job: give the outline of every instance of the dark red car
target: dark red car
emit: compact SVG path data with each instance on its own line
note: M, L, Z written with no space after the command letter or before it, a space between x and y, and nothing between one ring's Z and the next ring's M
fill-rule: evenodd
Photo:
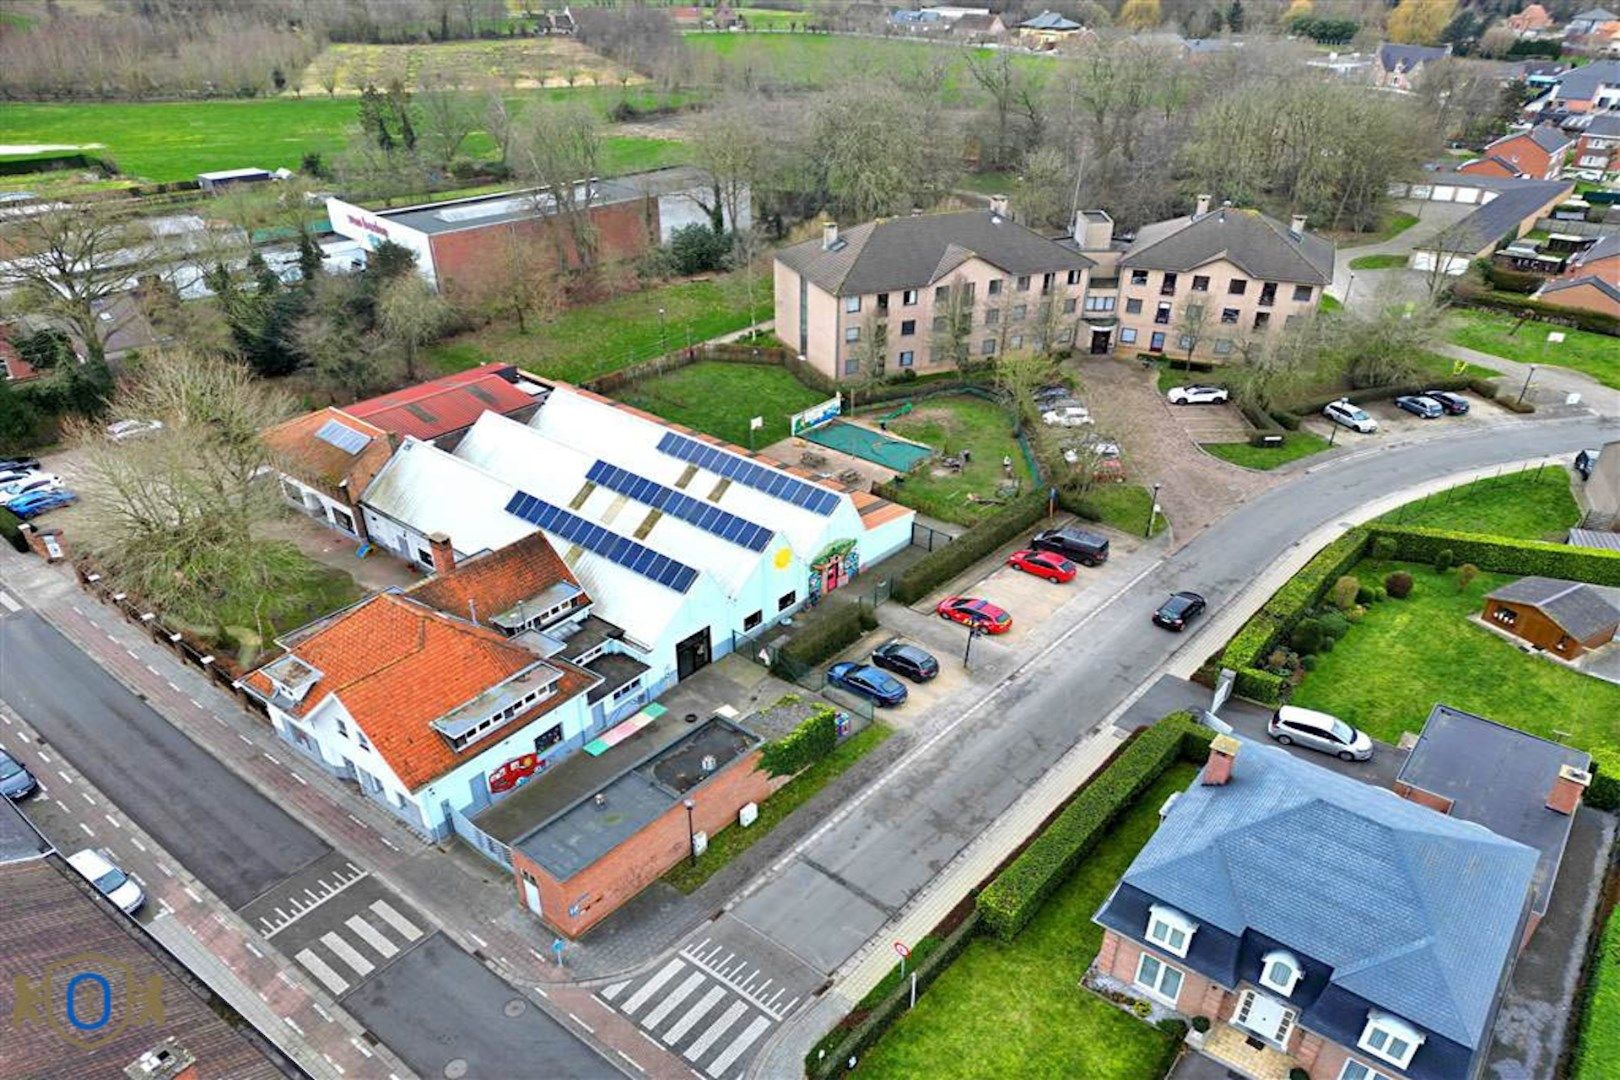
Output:
M990 634L1003 634L1012 627L1012 616L1001 608L983 599L969 597L954 596L943 599L936 607L936 612L943 618L970 626L975 626Z
M1026 549L1014 552L1008 559L1008 565L1029 574L1049 580L1055 583L1065 583L1073 580L1077 573L1077 567L1074 562L1053 552Z

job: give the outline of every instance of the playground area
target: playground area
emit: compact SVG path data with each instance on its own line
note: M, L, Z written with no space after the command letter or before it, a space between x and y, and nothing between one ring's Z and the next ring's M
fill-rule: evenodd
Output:
M895 437L878 430L845 420L836 419L802 433L801 437L820 446L872 462L898 473L907 473L935 454L934 449L927 445ZM911 412L911 405L907 404L880 418L880 422L893 419Z

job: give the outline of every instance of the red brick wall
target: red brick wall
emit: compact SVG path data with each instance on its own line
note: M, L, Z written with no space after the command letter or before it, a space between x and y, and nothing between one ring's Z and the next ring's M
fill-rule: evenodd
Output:
M1220 1020L1231 1013L1231 995L1222 987L1189 968L1175 957L1155 950L1152 955L1183 972L1183 983L1177 1001L1178 1010L1190 1016L1203 1015ZM1140 945L1111 931L1105 931L1104 942L1098 956L1098 969L1127 984L1134 983L1141 955L1146 950Z
M504 250L510 236L533 245L533 250L554 266L556 257L556 235L551 224L542 218L435 234L430 241L438 281L443 292L454 294L458 279L469 284L490 273L499 273L505 261ZM598 234L598 258L602 263L636 259L655 246L659 230L657 208L654 200L645 199L592 207L590 216ZM571 263L576 255L571 244L565 240Z
M1453 801L1437 794L1418 788L1404 782L1398 782L1393 785L1394 792L1408 800L1430 808L1444 814L1449 814L1453 805Z
M690 853L686 809L679 801L666 812L589 867L562 883L514 848L511 852L519 904L524 904L521 872L526 870L539 885L544 920L568 937L577 937L617 909ZM738 810L749 802L762 802L787 779L771 779L756 768L760 754L756 750L722 770L687 795L695 802L694 829L712 836L726 826L735 827ZM584 898L580 915L570 917L569 907Z

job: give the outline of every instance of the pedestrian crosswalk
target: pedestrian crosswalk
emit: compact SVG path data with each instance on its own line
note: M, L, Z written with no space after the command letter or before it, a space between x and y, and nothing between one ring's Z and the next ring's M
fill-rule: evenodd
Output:
M801 996L776 983L761 967L727 947L707 938L682 948L674 958L645 974L604 987L597 996L663 1045L680 1054L696 1070L716 1079L741 1073L745 1055L800 1002Z
M372 901L367 910L349 917L341 924L344 932L335 929L326 932L294 954L294 959L334 996L340 996L382 964L423 936L423 932L384 899ZM400 945L389 935L390 931L400 939Z

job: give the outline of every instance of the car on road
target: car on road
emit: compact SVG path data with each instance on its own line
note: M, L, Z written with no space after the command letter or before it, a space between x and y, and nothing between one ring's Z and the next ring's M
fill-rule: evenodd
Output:
M1430 389L1424 391L1422 396L1429 398L1439 404L1448 415L1460 415L1468 413L1470 409L1470 402L1460 394L1450 391Z
M1104 536L1071 526L1066 526L1041 531L1032 537L1028 547L1042 551L1050 551L1091 567L1099 566L1108 559L1109 551L1109 540Z
M60 477L46 473L35 473L23 479L0 485L0 504L7 503L23 495L38 491L60 490L65 485Z
M1424 395L1402 395L1394 398L1394 403L1398 408L1424 419L1438 418L1444 415L1446 411L1440 403Z
M906 700L908 692L905 686L893 676L873 666L847 661L831 664L827 674L828 682L881 705L898 706Z
M1030 549L1015 551L1007 560L1007 565L1024 572L1057 583L1065 583L1073 580L1077 573L1078 568L1074 562L1055 552Z
M940 601L935 611L943 618L976 628L993 635L1004 633L1012 627L1012 616L998 606L983 599L960 596L950 596Z
M1323 409L1323 415L1333 422L1361 433L1370 433L1378 431L1378 423L1373 417L1347 399L1342 398L1326 405Z
M21 800L36 791L38 786L36 780L25 766L3 750L0 750L0 794L14 801Z
M134 915L145 904L145 896L141 886L119 868L101 851L84 849L68 857L69 864L122 910L127 914Z
M1331 754L1345 761L1368 761L1373 755L1373 743L1369 736L1330 714L1294 706L1281 706L1273 715L1267 726L1268 735L1284 746L1293 744Z
M1577 454L1574 461L1574 469L1580 474L1583 481L1589 480L1598 462L1601 452L1601 448L1584 449Z
M938 661L932 654L917 646L898 641L891 641L873 650L872 665L897 673L915 682L924 682L935 678L939 671Z
M1230 400L1230 391L1224 387L1202 384L1173 387L1166 392L1166 400L1173 405L1215 404L1224 404Z
M1152 622L1161 627L1179 632L1205 611L1208 604L1202 595L1188 591L1179 591L1172 594L1152 615Z
M76 496L66 489L31 492L18 497L5 504L5 508L18 517L26 520L76 501Z
M1094 423L1089 411L1082 405L1065 405L1042 413L1041 419L1043 424L1050 426L1067 427L1077 427L1089 425Z
M119 442L153 433L162 429L163 425L162 421L151 419L125 419L110 424L105 428L108 439Z

